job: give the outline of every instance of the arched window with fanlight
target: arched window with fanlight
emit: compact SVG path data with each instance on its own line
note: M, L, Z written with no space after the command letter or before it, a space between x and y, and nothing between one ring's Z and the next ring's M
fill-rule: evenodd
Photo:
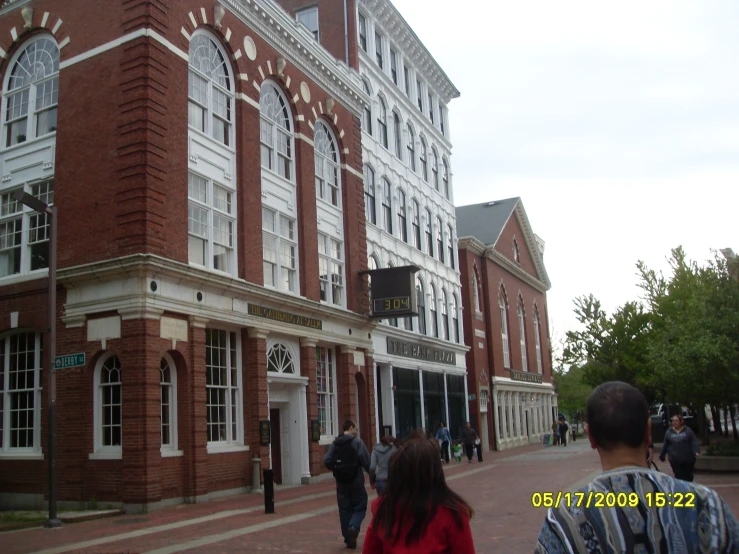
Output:
M159 374L160 372L160 402L161 414L160 418L161 432L161 454L164 456L178 455L177 404L177 377L176 368L173 360L169 354L165 354L160 361Z
M94 396L93 400L94 416L94 450L91 458L105 458L120 459L122 455L122 391L121 364L119 358L114 354L108 351L99 359L94 372Z
M315 173L317 197L336 207L341 208L341 196L340 163L335 139L332 132L320 119L315 125L314 135L315 153L314 159L315 163Z
M50 134L55 132L57 127L57 113L60 57L58 45L51 36L41 35L27 43L11 61L11 69L5 82L3 97L4 106L3 113L3 122L5 129L5 140L3 146L7 147Z
M294 182L293 157L293 141L292 120L287 101L282 93L272 81L266 81L260 87L260 127L261 161L262 168L270 170L287 180Z

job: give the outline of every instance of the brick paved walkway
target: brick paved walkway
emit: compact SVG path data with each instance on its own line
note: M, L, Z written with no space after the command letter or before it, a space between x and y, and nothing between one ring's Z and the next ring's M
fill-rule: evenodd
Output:
M140 516L127 516L68 525L56 530L32 529L0 534L0 552L7 554L35 552L45 554L66 552L95 553L169 553L185 551L226 552L274 552L328 554L345 552L339 528L333 481L328 481L312 485L279 489L276 494L276 515L264 515L262 497L258 495L239 495L197 505L183 505ZM445 469L450 486L468 500L477 511L472 526L477 552L482 554L495 552L514 553L531 551L546 511L531 507L531 493L538 491L572 490L588 482L600 469L598 456L583 439L565 448L534 445L504 452L487 453L483 464L452 464ZM739 514L739 476L698 476L698 481L714 488L725 498L735 513ZM365 519L360 537L360 546L369 519ZM669 464L659 464L662 470L669 472Z

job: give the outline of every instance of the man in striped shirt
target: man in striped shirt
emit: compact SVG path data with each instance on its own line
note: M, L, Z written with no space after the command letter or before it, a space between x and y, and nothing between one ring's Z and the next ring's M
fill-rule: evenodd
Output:
M598 451L604 472L585 488L575 494L563 495L558 507L549 509L536 545L536 554L590 554L631 553L638 554L699 553L704 554L739 553L739 524L724 501L715 491L703 486L673 478L645 467L645 449L651 442L651 427L647 402L642 393L624 382L609 382L601 385L592 392L587 403L587 433L592 448Z

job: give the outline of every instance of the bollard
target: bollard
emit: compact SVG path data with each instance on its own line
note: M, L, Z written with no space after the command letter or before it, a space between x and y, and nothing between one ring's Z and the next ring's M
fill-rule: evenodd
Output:
M253 464L252 487L250 492L253 494L262 494L263 491L261 487L260 478L260 469L261 460L256 455L253 459Z
M264 492L265 514L271 514L275 513L274 504L274 489L273 470L269 469L264 469Z

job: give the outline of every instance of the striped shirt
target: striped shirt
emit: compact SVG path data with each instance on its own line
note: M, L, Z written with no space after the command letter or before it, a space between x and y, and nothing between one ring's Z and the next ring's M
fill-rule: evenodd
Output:
M536 554L608 554L623 553L646 554L698 554L739 553L739 524L725 502L715 491L700 485L672 478L662 473L639 467L624 467L603 473L575 496L565 495L558 508L549 508L536 545ZM606 493L612 493L607 504L614 507L594 507L595 501ZM675 500L692 500L690 493L694 494L694 507L674 507ZM592 500L590 507L584 507L585 501L576 506L578 497ZM655 507L661 500L665 501L663 507Z

